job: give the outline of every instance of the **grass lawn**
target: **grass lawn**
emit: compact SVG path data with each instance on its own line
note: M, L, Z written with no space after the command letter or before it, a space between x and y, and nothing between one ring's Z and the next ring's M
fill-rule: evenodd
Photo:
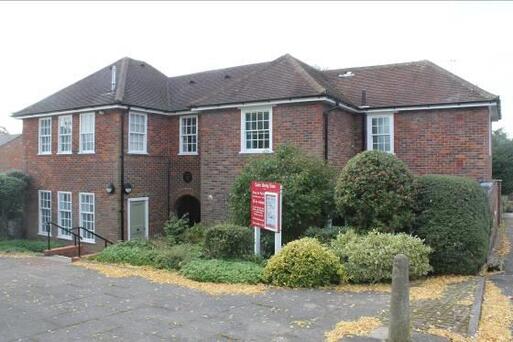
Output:
M35 240L16 239L14 240L0 240L0 252L13 253L40 253L47 249L47 241ZM64 246L64 244L57 242L51 241L51 248Z

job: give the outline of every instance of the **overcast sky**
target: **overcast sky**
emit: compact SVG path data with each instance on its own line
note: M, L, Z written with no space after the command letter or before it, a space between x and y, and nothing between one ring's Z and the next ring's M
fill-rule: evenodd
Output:
M314 66L332 68L381 64L428 59L493 93L501 96L503 119L494 127L504 127L513 138L513 3L504 2L412 3L399 2L381 3L290 2L278 3L165 3L161 2L23 3L0 3L0 126L5 126L12 133L21 132L21 121L10 118L10 114L27 106L125 56L144 60L169 76L244 64L271 60L288 53Z

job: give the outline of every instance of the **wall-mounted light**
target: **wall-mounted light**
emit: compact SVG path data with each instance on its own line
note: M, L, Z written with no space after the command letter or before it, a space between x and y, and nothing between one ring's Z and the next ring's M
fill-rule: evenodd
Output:
M115 191L115 185L114 187L113 183L109 183L106 187L105 189L108 194L113 194Z
M130 194L132 192L133 188L133 186L129 183L125 183L124 186L124 191L126 194Z

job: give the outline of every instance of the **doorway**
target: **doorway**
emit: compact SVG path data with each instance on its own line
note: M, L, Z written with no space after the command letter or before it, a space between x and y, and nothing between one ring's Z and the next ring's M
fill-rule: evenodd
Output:
M144 197L140 198L132 198L128 199L128 240L139 239L148 239L148 220L149 222L148 213L148 197Z
M199 223L201 219L201 215L200 202L198 199L193 196L189 195L185 195L177 199L175 203L175 211L176 215L180 218L185 216L188 219L191 226L196 223Z

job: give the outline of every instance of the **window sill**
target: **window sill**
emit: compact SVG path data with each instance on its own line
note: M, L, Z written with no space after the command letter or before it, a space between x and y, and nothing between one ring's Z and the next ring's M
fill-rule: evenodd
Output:
M128 151L127 154L134 155L149 155L149 153L147 152L136 152Z
M71 152L57 152L57 155L70 155L73 153Z
M269 154L273 153L273 150L269 149L264 149L266 150L248 150L240 151L239 154Z
M48 233L44 232L38 232L38 234L39 236L48 237ZM51 237L52 237L51 233L50 236Z
M43 153L39 152L38 155L41 156L47 156L53 154L51 152L45 153Z
M177 156L196 156L200 154L197 152L181 152L177 154L179 155Z
M81 151L77 153L83 155L91 154L95 154L95 151Z
M95 244L95 240L93 239L88 239L82 238L81 242L87 243L90 244Z
M60 235L58 235L57 238L59 239L66 240L70 240L70 241L72 240L72 236Z

